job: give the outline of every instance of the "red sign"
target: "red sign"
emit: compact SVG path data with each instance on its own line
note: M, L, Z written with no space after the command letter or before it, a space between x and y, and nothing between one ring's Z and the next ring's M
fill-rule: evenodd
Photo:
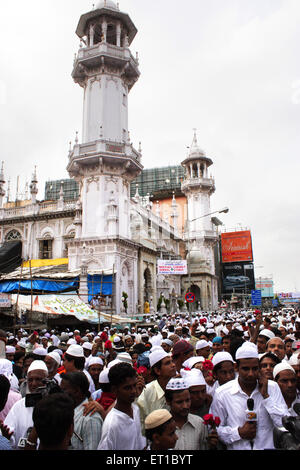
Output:
M195 294L191 292L188 292L185 296L186 301L189 302L194 302L195 300Z
M250 231L235 231L237 232L223 233L221 235L221 239L222 263L248 262L252 262L253 260L252 246L251 233Z

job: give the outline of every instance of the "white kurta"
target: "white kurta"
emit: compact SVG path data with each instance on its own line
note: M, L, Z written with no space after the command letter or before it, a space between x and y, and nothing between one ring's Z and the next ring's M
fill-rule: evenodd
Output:
M28 428L33 427L32 415L34 407L25 407L25 398L23 398L16 402L10 410L4 422L4 424L8 426L11 432L13 430L13 434L10 440L13 449L21 449L17 446L19 445L20 438L26 438L27 434Z
M251 450L250 440L241 439L238 430L239 427L243 426L246 420L247 399L250 398L246 393L242 391L237 378L217 388L215 392L209 413L220 417L221 421L221 425L217 429L220 440L226 445L228 450ZM257 417L257 430L254 442L253 450L274 449L273 434L274 426L278 427L282 427L282 417L288 414L288 410L277 382L268 380L268 390L269 398L264 399L256 386L251 396L254 400Z
M126 414L114 408L109 412L104 421L101 440L98 447L98 450L143 450L146 446L146 440L142 435L141 430L139 409L136 404L132 404L133 412L133 419Z

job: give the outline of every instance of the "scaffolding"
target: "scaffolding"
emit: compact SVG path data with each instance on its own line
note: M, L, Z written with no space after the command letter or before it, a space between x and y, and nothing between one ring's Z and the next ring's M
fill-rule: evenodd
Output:
M131 183L130 191L132 199L135 196L138 184L138 191L140 196L144 198L147 194L158 199L167 195L170 196L173 192L177 195L181 195L181 183L184 177L184 168L180 165L176 166L159 167L148 169L144 169L138 177Z
M48 181L45 184L45 201L57 201L60 197L61 190L63 190L63 195L64 201L73 201L78 199L79 195L79 186L78 182L72 179L62 179L58 180Z

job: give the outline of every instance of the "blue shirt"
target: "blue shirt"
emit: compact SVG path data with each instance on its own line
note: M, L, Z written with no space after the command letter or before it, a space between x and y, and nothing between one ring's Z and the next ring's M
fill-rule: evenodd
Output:
M10 443L7 439L0 435L0 450L12 450L11 444Z

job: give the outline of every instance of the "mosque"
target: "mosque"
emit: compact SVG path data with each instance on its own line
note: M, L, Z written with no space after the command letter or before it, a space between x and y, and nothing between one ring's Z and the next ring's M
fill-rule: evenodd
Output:
M82 142L77 137L66 158L66 166L70 179L78 187L78 197L69 200L61 185L58 197L52 200L37 201L38 185L37 170L34 170L27 197L16 201L4 200L6 196L4 166L0 175L0 268L2 280L19 281L28 271L28 266L34 267L29 274L37 279L45 276L49 279L69 279L77 275L79 281L79 295L89 299L91 280L102 278L105 287L106 305L115 313L129 316L144 312L145 301L149 303L150 312L156 312L159 299L169 300L170 308L176 311L180 299L184 302L185 294L191 290L197 299L192 308L207 310L217 309L218 304L217 245L219 220L205 215L211 214L210 199L215 190L215 181L208 171L213 162L199 146L195 132L188 154L181 163L180 198L174 193L155 203L148 195L142 196L136 182L144 171L141 147L134 149L128 128L129 94L140 75L138 58L132 55L130 47L138 31L129 15L119 9L119 5L110 0L99 2L93 9L80 17L75 33L80 39L80 47L74 59L72 78L83 90ZM170 274L166 275L158 274L157 265L160 260L187 260L187 271L184 275ZM27 270L19 266L4 270L1 256L12 247L18 247L19 252L16 256L27 262ZM162 211L163 203L167 201L167 210ZM133 196L130 189L135 186L136 190ZM126 298L126 308L124 312L124 294Z

